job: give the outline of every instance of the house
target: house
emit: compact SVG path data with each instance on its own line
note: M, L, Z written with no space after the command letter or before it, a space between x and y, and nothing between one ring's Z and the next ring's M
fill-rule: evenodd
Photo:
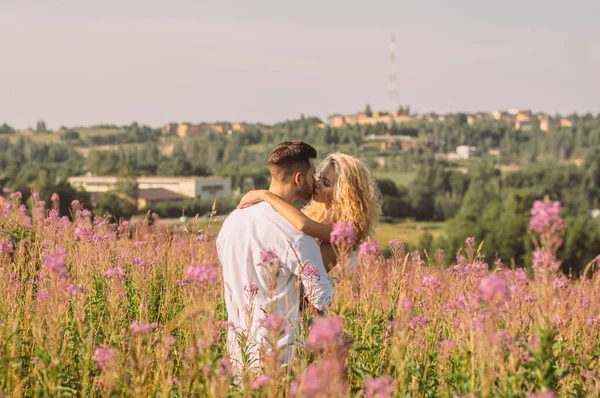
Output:
M181 200L188 199L188 197L179 193L163 188L148 188L139 190L137 202L138 209L142 209L148 205L169 201L177 201Z
M566 118L562 118L560 121L560 126L563 128L568 127L572 127L573 125L573 124L570 120Z
M471 146L461 145L456 148L456 153L460 159L468 159L473 156L476 149L475 147Z
M335 114L328 117L328 122L330 126L335 127L341 127L344 123L344 117L340 114Z
M179 126L175 123L171 123L164 125L161 129L161 135L169 135L177 132L177 127Z
M176 131L178 136L182 138L195 135L201 133L201 126L189 124L189 123L178 124Z
M532 129L532 124L529 120L525 121L517 120L515 123L515 129L520 130L527 131Z
M139 177L135 179L138 185L139 197L145 203L154 203L158 201L190 199L195 198L212 201L223 198L228 198L232 196L231 178L227 177ZM103 193L115 190L118 182L118 177L114 176L79 176L68 178L69 184L79 190L84 190L91 193L92 198L97 197Z

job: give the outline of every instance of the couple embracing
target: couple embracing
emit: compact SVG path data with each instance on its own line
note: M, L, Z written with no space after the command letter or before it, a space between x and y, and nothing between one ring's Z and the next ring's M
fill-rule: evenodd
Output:
M371 236L381 213L380 193L368 167L354 156L340 153L328 155L315 170L316 149L302 141L289 141L278 144L269 155L271 181L269 189L264 191L251 191L243 197L238 208L227 217L217 239L217 251L223 268L224 294L230 326L227 341L228 354L236 369L258 366L261 354L269 347L278 347L282 364L288 363L293 356L295 346L301 344L297 321L303 292L310 292L309 303L321 312L328 307L333 297L333 285L328 274L337 264L336 253L329 242L334 223L345 222L352 225L359 241ZM284 324L276 341L272 341L268 322L277 319ZM301 211L292 205L297 200L310 201ZM356 263L356 255L353 251L350 255L351 262Z

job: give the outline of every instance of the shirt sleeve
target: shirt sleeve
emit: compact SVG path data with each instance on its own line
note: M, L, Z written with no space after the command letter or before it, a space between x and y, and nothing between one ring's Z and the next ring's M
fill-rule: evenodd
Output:
M292 272L296 275L300 276L304 289L305 293L309 295L309 300L318 310L322 310L330 305L333 297L333 286L325 268L319 246L314 238L306 236L301 236L293 246L295 252L290 259L290 267ZM305 268L309 266L314 267L308 270ZM306 272L300 272L303 268Z

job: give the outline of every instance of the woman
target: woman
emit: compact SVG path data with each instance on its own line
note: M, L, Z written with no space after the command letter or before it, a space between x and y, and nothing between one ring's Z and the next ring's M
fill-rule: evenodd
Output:
M242 199L238 208L262 201L267 202L298 230L321 241L321 250L324 263L328 271L337 264L335 254L329 242L333 224L337 222L351 222L357 234L357 242L373 236L375 226L379 219L381 212L381 194L374 179L365 163L353 156L341 153L335 153L326 157L317 168L317 176L311 201L300 211L277 196L266 190L257 190L248 192Z

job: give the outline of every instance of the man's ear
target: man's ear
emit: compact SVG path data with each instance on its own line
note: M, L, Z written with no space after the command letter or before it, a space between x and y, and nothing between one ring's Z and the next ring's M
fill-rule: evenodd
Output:
M302 174L300 172L296 172L293 177L294 182L297 186L301 186L301 182Z

